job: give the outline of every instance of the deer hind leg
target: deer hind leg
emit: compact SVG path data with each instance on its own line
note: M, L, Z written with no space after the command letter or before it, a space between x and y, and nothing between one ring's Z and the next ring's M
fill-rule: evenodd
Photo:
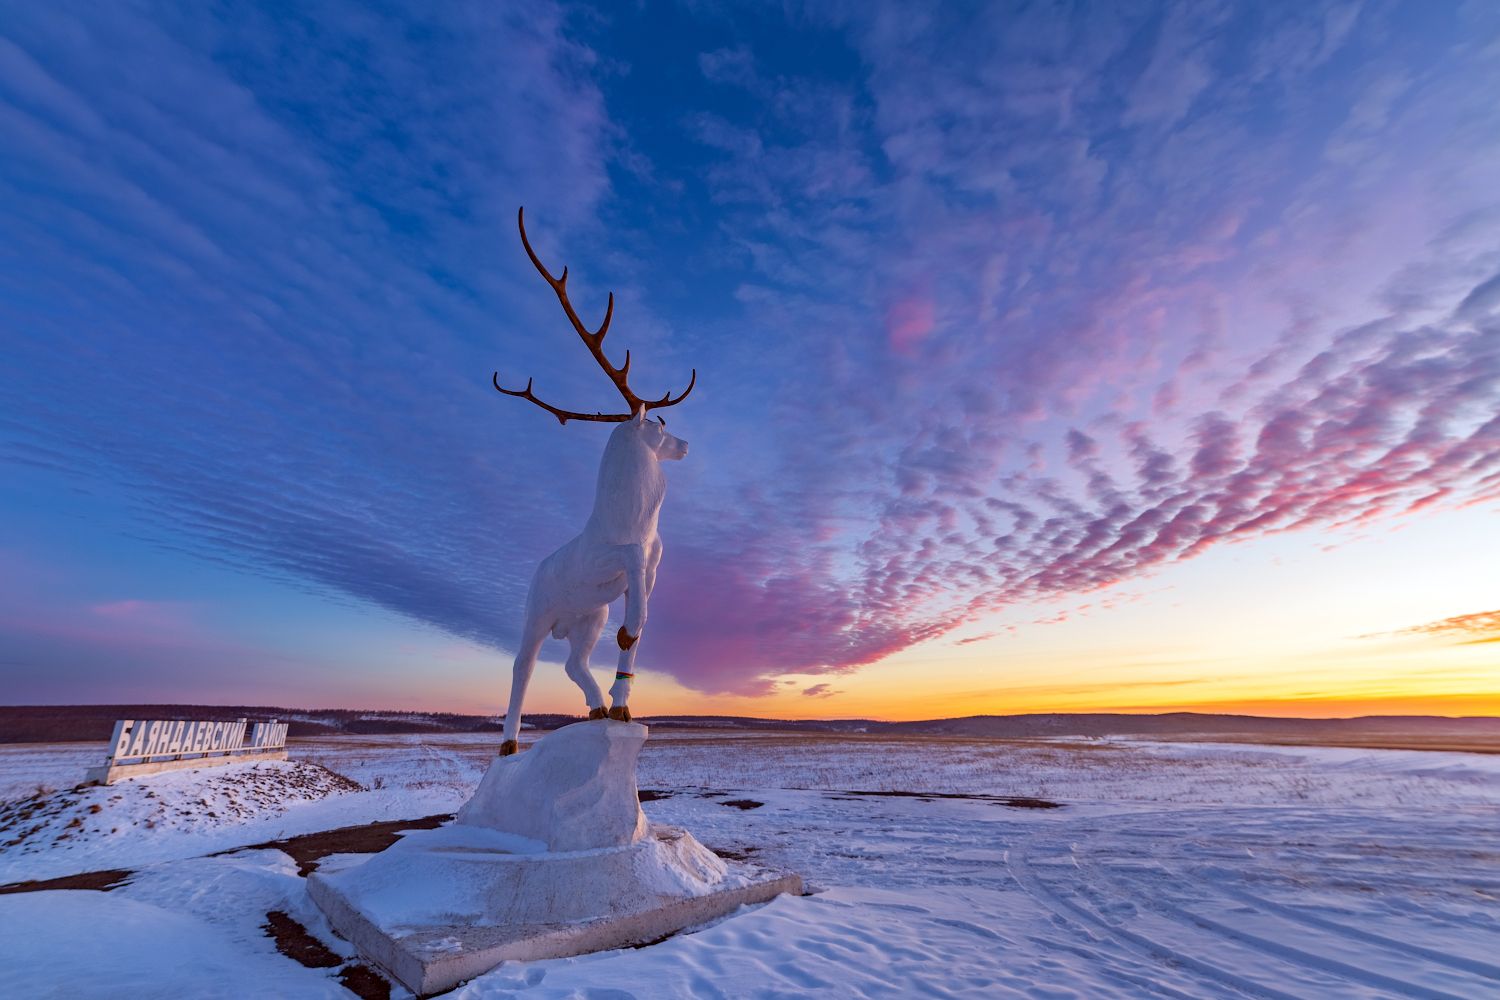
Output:
M607 618L608 606L602 606L596 611L572 621L567 628L570 650L565 667L568 677L581 688L590 711L589 719L602 719L605 715L603 694L589 667L590 656Z
M525 693L532 674L540 647L548 632L547 626L533 619L528 619L515 657L509 703L503 727L502 741L498 756L507 756L518 752L518 735Z

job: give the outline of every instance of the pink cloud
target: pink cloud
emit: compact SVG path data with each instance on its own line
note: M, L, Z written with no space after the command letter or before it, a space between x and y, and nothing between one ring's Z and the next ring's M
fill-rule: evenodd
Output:
M892 351L899 355L911 357L932 332L935 326L935 305L928 296L912 295L895 301L888 307L886 317L887 341Z
M23 613L6 615L0 622L4 629L14 635L40 636L92 644L166 648L218 644L219 640L195 618L193 607L187 603L133 599L122 599L78 606L37 602L27 607Z
M1017 604L1097 592L1237 539L1316 526L1335 528L1468 497L1480 484L1500 482L1500 418L1477 422L1500 398L1500 354L1479 346L1484 334L1456 323L1437 333L1394 326L1345 333L1243 412L1206 412L1173 444L1160 444L1142 422L1098 421L1088 432L1068 427L1058 441L1066 460L1053 477L1028 470L1007 473L995 460L1008 442L964 422L920 430L889 472L894 488L877 507L878 522L857 545L858 567L849 575L828 550L797 550L798 525L768 507L766 520L745 522L731 550L765 549L743 563L674 549L663 578L663 632L656 647L667 667L697 685L745 690L746 677L769 677L780 671L848 671ZM1075 607L1032 624L1064 621Z
M164 631L182 631L193 627L190 606L179 602L168 602L137 599L124 599L93 604L86 610L95 617L137 628Z

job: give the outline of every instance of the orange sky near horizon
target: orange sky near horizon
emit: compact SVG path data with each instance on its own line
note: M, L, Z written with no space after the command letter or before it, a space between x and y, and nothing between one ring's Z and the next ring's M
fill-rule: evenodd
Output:
M1500 564L1500 538L1493 511L1475 508L1426 512L1345 534L1294 532L1217 548L1130 584L1065 602L1011 608L955 633L846 673L770 675L771 694L704 693L651 668L650 634L645 635L631 707L639 715L716 714L795 719L840 718L911 720L988 714L1188 711L1311 717L1401 714L1500 715L1500 594L1491 568ZM498 714L510 684L510 655L366 608L329 602L310 613L268 598L261 612L284 626L270 633L216 620L209 599L160 608L162 621L144 617L135 625L161 649L194 637L183 628L240 639L237 648L204 647L216 670L184 672L168 694L125 671L89 692L88 702L271 705ZM582 713L582 698L557 661L565 645L548 642L525 704L528 712ZM608 686L614 652L602 642L593 664L597 679ZM673 570L669 550L662 572Z
M1491 511L1474 509L1427 513L1342 536L1291 533L1228 546L1167 567L1143 582L1066 604L1009 610L985 624L844 674L795 674L776 678L770 695L704 694L642 666L631 703L638 714L717 714L783 718L870 718L897 721L987 714L1187 711L1298 717L1419 714L1500 716L1500 640L1500 615L1483 614L1500 606L1489 568L1500 564L1500 536ZM509 681L509 661L497 652L473 647L459 655L466 668L410 706L481 713L497 712ZM554 662L539 663L526 710L577 713L580 695ZM1456 624L1420 629L1455 618Z

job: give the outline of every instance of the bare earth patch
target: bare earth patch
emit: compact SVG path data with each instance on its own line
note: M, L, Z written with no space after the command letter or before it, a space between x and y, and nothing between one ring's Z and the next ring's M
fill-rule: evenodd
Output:
M385 978L368 966L363 964L354 963L345 967L339 974L339 981L348 990L364 1000L390 1000L390 984Z
M318 862L332 854L373 854L384 850L396 842L404 831L436 828L452 820L452 814L439 814L416 819L379 822L324 831L232 849L224 854L249 849L273 849L285 852L296 862L299 874L305 876L317 868Z
M285 852L297 863L299 875L305 876L316 868L319 861L332 854L349 854L378 853L393 844L403 831L434 828L452 820L452 814L440 814L416 819L381 822L341 828L258 844L233 847L209 856L221 856L256 849L273 849ZM76 874L53 879L27 881L0 885L0 894L41 891L59 889L109 890L121 884L136 872L129 869L111 869Z
M892 797L913 798L923 801L946 799L986 801L1013 808L1040 809L1052 809L1061 808L1063 804L1039 798L1024 796L1000 796L980 794L939 792L918 792L895 790L863 791L846 790L838 793L843 796L866 797Z
M134 874L134 871L125 869L113 869L85 873L44 880L36 880L0 885L0 894L4 894L56 890L87 890L108 891L118 886Z
M274 940L278 952L308 968L332 968L344 964L344 960L330 950L307 931L305 927L284 911L276 910L267 913L263 930ZM351 961L340 971L339 978L341 984L364 1000L390 1000L390 983L369 966Z
M340 965L342 960L313 936L298 922L283 911L275 910L267 913L263 929L275 942L278 952L309 968L331 968Z

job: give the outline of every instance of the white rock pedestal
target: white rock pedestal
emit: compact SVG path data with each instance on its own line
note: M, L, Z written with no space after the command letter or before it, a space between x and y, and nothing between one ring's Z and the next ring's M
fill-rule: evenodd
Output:
M410 833L387 850L355 866L309 876L309 892L337 931L419 997L444 991L505 961L563 957L646 942L722 916L739 906L801 891L801 877L719 858L682 829L648 824L638 802L634 764L648 733L644 725L600 720L575 724L547 735L525 753L496 760L452 826Z

